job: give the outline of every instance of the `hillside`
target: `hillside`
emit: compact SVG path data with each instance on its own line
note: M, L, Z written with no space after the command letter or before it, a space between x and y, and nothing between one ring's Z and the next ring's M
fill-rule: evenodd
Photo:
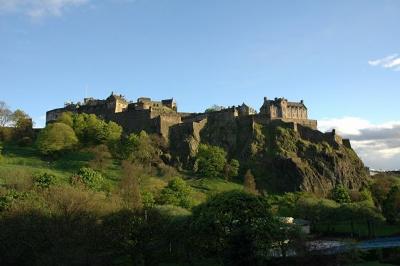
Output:
M333 187L339 183L344 184L347 188L356 190L367 184L369 176L362 162L348 142L343 140L334 133L322 133L307 127L277 121L267 124L255 123L251 120L239 119L221 119L217 117L209 116L207 120L200 123L193 123L192 127L177 127L172 130L171 139L171 151L176 161L188 166L193 162L197 147L201 142L222 147L227 150L230 156L239 159L243 170L250 169L254 172L259 190L276 192L303 191L311 192L325 196L329 194Z

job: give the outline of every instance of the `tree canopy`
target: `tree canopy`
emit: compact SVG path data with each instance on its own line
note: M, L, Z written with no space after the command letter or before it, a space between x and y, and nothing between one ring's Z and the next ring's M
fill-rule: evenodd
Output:
M54 123L47 126L40 133L37 139L36 144L40 152L45 155L50 155L73 149L78 142L78 140L72 128L65 124L61 123Z

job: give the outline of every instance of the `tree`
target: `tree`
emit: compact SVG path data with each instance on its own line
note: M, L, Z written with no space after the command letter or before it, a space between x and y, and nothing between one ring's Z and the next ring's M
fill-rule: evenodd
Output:
M125 157L137 163L144 164L142 165L149 166L153 162L158 161L159 150L155 146L152 141L150 137L145 131L141 131L139 134L131 134L128 138L124 144L124 149Z
M8 125L11 122L12 118L12 112L4 101L0 101L0 127L4 127Z
M63 112L58 118L56 122L61 123L63 123L71 127L72 128L74 127L74 123L73 116L71 112Z
M374 177L374 182L371 186L371 190L374 201L377 206L382 209L385 200L388 194L392 187L396 184L396 180L392 177L383 175L376 175L379 177Z
M14 127L14 139L21 143L22 144L30 144L32 140L33 136L33 123L31 117L23 111L19 109L18 109L12 113L12 123Z
M180 178L175 178L169 182L167 186L161 190L160 194L157 201L160 204L169 205L173 205L185 208L189 208L192 206L191 191L192 193L190 186L186 184L184 180Z
M122 132L122 127L115 123L111 121L107 123L93 114L73 114L72 117L73 124L73 128L81 143L86 145L91 144L109 144L114 142L120 139ZM70 123L68 116L68 113L61 119L66 123Z
M205 110L205 113L220 111L226 108L224 106L220 106L215 104Z
M255 179L250 169L246 171L244 178L244 187L245 191L252 194L256 194L257 195L259 193L256 187L256 184Z
M124 201L125 205L128 209L141 209L143 206L141 194L139 184L139 180L135 166L131 162L127 161L123 161L122 164L123 176L120 183L120 192L121 196Z
M64 151L73 149L78 142L78 140L72 128L65 124L61 123L54 123L50 124L40 132L36 144L40 152L45 155L54 155Z
M89 162L89 166L94 169L99 171L103 171L106 169L111 165L112 161L112 157L107 146L103 144L97 146L92 148L89 150L93 155L93 159Z
M238 176L239 169L240 165L238 160L234 159L231 159L229 163L227 163L224 167L224 174L225 180L228 180L234 177Z
M200 144L196 157L195 168L199 174L205 177L212 178L220 177L222 174L225 166L227 162L226 156L227 156L226 152L220 147L203 144Z
M212 197L206 202L198 206L193 209L193 214L190 220L190 237L188 240L191 252L198 252L201 256L223 260L225 265L265 265L268 258L270 256L269 251L277 241L281 240L280 234L281 223L272 216L267 203L264 199L258 196L239 191L231 191L218 194ZM293 239L285 239L290 241Z
M393 186L389 192L383 204L383 213L388 223L395 224L400 222L400 186Z
M342 185L341 184L337 184L332 191L332 199L339 203L347 203L351 202L349 193L347 189Z
M72 176L71 176L70 180L71 184L76 185L83 185L91 189L96 191L100 191L104 184L104 179L102 175L98 172L90 168L86 167L82 167L77 173Z

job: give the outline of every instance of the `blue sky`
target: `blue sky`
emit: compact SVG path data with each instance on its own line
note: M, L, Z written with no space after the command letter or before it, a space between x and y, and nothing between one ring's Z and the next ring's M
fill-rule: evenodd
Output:
M377 168L400 168L400 112L397 108L400 95L400 15L400 2L395 0L388 1L350 0L327 1L203 0L101 0L0 0L0 100L6 101L10 107L23 109L31 115L38 126L43 125L46 110L62 106L68 100L79 101L86 95L103 98L115 91L133 100L140 96L149 96L156 99L175 97L181 111L201 111L213 104L236 105L245 102L258 109L261 105L264 96L271 97L284 96L291 100L305 99L311 117L320 120L321 131L336 127L343 134L352 138L356 148L368 165Z

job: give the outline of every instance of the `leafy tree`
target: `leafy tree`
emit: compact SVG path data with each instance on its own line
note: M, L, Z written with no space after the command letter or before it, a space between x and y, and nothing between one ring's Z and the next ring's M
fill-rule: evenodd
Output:
M78 140L72 128L65 124L61 123L52 123L45 127L40 133L37 139L36 145L41 153L45 155L53 155L64 151L73 149L78 142Z
M171 180L165 188L161 190L160 194L157 201L160 204L168 205L173 205L185 208L190 208L192 205L191 193L191 189L189 185L187 185L185 181L183 179L179 178L174 178L176 179Z
M203 144L199 146L198 152L196 157L195 170L201 175L205 177L212 178L220 177L222 174L225 166L227 162L226 156L227 156L226 152L220 147Z
M222 259L226 265L264 265L270 255L269 251L274 244L282 240L282 233L280 232L282 225L279 221L272 216L267 203L263 198L254 195L239 191L231 191L215 195L206 202L194 208L192 217L190 221L190 226L191 234L188 240L191 247L191 252L197 252L208 258ZM293 240L286 237L287 243Z
M115 123L111 121L107 123L93 114L72 114L73 128L81 143L86 144L108 144L116 141L120 139L122 132L122 127ZM64 119L69 123L68 113Z
M29 143L32 141L33 135L33 123L31 117L23 111L19 109L15 110L17 111L14 111L11 117L12 119L12 123L14 127L14 139L16 140L22 144ZM29 138L29 141L26 139ZM25 138L25 140L22 139Z
M73 114L70 112L63 112L58 118L56 122L61 123L63 123L71 127L72 129L74 126Z
M104 179L102 175L98 172L90 168L86 167L82 167L77 173L70 178L70 180L71 184L76 185L83 185L93 190L100 191L104 183Z
M12 112L4 101L0 101L0 127L4 127L8 125L11 122L12 118Z
M158 160L159 151L153 143L151 137L144 131L142 131L138 134L131 134L128 138L124 144L125 157L135 162L140 163L144 165L149 165L153 162Z
M235 159L231 159L229 163L227 163L224 167L224 176L226 180L228 180L234 177L238 176L239 169L240 165L238 160Z
M332 191L332 199L339 203L347 203L351 202L349 193L347 189L342 185L341 184L337 184Z
M33 184L37 187L42 188L49 188L50 186L55 184L56 178L53 174L46 173L42 173L34 176L33 180Z
M254 194L258 194L258 191L257 191L255 179L250 169L246 171L244 178L244 188L246 192Z
M128 209L141 209L143 206L141 194L140 190L138 177L135 170L135 165L127 161L123 161L122 164L123 175L122 179L120 183L120 192L121 196L124 201L125 205Z
M388 194L392 187L396 184L396 180L393 177L381 175L376 176L378 177L374 177L374 182L371 186L371 190L374 201L376 205L380 208L382 208L385 200Z
M387 221L392 224L399 223L400 221L400 186L393 186L389 192L386 199L383 204L383 213Z
M100 171L102 171L106 169L111 165L112 161L112 156L107 146L103 144L97 146L90 149L89 151L93 154L94 158L89 162L89 166L94 169Z

